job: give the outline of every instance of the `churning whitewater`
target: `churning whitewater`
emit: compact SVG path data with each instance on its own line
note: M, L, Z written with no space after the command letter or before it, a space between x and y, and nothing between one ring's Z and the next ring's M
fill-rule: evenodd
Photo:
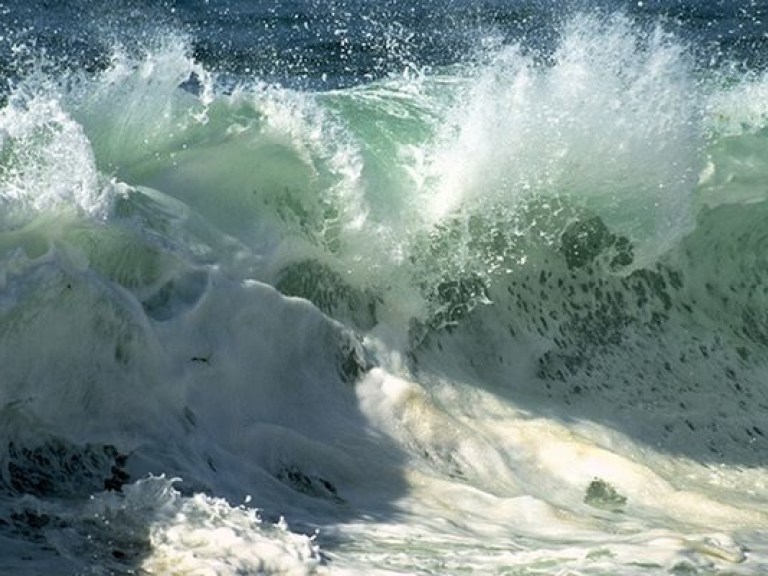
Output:
M725 1L711 10L673 3L549 7L533 3L340 3L261 7L240 1L135 2L87 25L106 6L91 0L82 5L1 2L0 181L0 571L7 575L482 574L551 575L762 574L768 571L768 95L762 7Z

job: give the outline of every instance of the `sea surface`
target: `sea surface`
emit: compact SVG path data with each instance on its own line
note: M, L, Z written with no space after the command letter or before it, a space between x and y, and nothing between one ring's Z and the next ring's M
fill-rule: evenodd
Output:
M768 574L768 3L761 1L269 0L0 0L0 575L294 575L757 576Z

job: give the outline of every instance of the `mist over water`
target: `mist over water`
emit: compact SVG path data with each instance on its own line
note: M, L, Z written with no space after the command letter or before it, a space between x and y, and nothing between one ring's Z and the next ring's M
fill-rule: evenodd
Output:
M130 2L119 7L91 2L0 2L0 95L0 565L6 574L700 574L762 574L768 563L765 542L768 322L766 249L764 7L756 3L568 3L382 2Z

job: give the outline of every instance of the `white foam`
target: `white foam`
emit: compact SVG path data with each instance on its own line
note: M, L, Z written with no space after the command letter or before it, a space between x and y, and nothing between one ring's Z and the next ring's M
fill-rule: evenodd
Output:
M315 573L320 561L319 550L311 537L290 533L287 522L283 520L272 526L260 518L257 510L245 507L233 507L223 500L199 494L191 498L184 498L174 490L162 485L161 502L157 501L157 490L145 490L147 484L162 482L162 479L148 479L129 487L121 509L151 514L149 533L151 552L141 563L141 568L151 574L196 574L235 575L245 573L280 574L291 576ZM115 513L107 508L102 517Z
M757 132L763 129L768 121L768 75L762 74L757 76L743 78L736 82L730 82L724 87L716 87L709 99L708 106L708 119L710 123L710 127L719 136L736 136Z
M344 529L368 543L364 546L346 546L331 556L344 566L406 570L408 565L450 573L462 569L494 571L502 568L572 570L587 574L602 574L604 570L640 575L649 568L666 570L687 565L693 570L734 569L756 575L766 563L764 546L745 554L743 539L767 521L759 511L727 505L700 483L697 492L681 491L649 466L680 476L689 464L656 454L642 462L631 441L593 423L588 436L581 436L567 425L547 418L533 419L489 394L447 383L432 387L428 396L420 386L375 370L358 387L362 406L372 419L409 446L413 460L407 476L411 489L399 505L408 511L408 526L350 526ZM602 512L585 504L585 490L596 477L609 482L627 501L620 512ZM597 427L601 438L613 447L610 451L595 443ZM633 454L632 458L619 455L625 451ZM398 554L400 549L409 551L405 557Z
M505 206L514 212L523 202L532 198L562 198L595 211L615 230L640 243L639 251L643 259L659 255L690 229L693 192L701 165L702 128L691 67L682 47L659 32L640 32L622 17L581 16L572 20L565 28L551 64L541 64L517 47L502 48L475 78L448 121L430 166L434 187L425 191L426 209L434 222L460 210Z
M92 148L81 126L70 117L56 98L48 95L28 95L17 92L0 112L0 157L3 161L3 170L0 176L0 205L4 209L0 224L3 228L19 226L40 214L68 210L102 220L108 213L111 201L110 186L101 182L97 174Z

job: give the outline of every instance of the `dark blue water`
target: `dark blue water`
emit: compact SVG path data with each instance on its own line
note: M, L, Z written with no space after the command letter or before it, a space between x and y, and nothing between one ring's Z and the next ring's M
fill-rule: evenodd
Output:
M660 25L690 46L703 68L732 66L762 70L768 60L766 14L768 7L765 2L684 2L653 0L634 2L589 2L426 0L420 2L391 0L303 1L130 1L118 5L100 0L75 1L13 0L2 3L0 62L9 76L24 70L24 62L11 46L30 43L60 64L63 59L73 68L98 70L106 66L115 41L140 49L143 41L160 30L189 34L194 57L211 69L289 86L322 89L347 87L401 72L405 67L428 68L479 58L489 37L500 43L518 43L543 57L556 46L561 25L577 12L606 13L622 12L649 28Z

